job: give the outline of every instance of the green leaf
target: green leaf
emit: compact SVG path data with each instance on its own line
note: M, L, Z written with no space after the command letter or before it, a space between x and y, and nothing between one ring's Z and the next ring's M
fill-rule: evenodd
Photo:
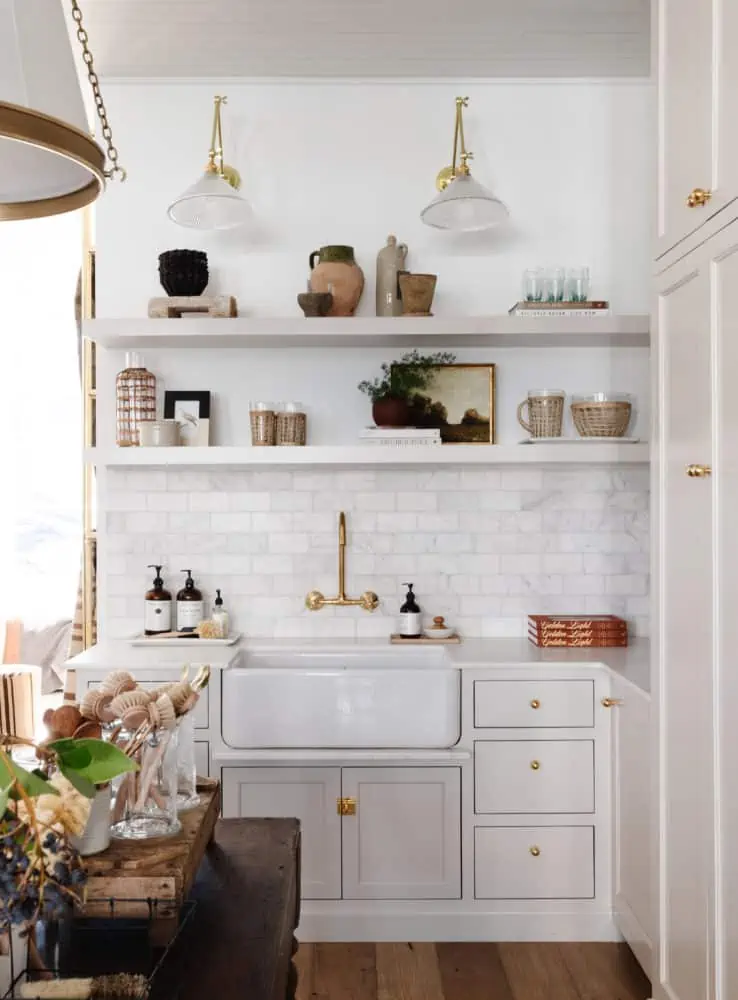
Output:
M52 742L48 743L48 748L62 753L65 749L75 746L76 742L73 738L61 738Z
M95 785L85 777L62 764L60 766L61 772L77 790L84 796L91 799L95 796L97 790Z
M9 758L5 759L0 758L0 787L10 786L15 780L23 788L27 795L34 798L44 794L58 795L60 793L49 782L35 774L26 770Z
M3 816L7 808L11 789L13 787L9 784L8 786L0 790L0 818Z
M79 772L89 765L92 759L91 753L87 748L79 746L74 746L58 752L60 763Z
M90 762L81 767L72 767L65 762L65 767L95 785L105 784L121 774L139 770L138 764L125 755L118 747L113 744L92 738L74 739L75 749L85 749L89 754Z

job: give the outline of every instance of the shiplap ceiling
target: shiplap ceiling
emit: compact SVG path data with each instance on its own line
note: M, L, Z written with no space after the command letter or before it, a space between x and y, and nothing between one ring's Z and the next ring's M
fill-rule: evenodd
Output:
M509 77L646 76L649 71L649 0L86 0L82 6L100 73L111 77L435 77L450 78Z

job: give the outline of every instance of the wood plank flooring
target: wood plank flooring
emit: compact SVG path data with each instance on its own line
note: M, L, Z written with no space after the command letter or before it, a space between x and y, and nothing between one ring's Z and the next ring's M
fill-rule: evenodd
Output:
M651 995L649 982L626 945L605 943L395 943L361 944L322 943L301 945L296 958L299 974L297 1000L647 1000Z

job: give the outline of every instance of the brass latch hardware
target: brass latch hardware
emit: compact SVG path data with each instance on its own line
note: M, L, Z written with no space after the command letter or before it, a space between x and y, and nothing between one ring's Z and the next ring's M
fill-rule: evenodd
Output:
M540 762L537 760L533 760L530 764L530 768L535 771L536 771L540 770L541 766Z
M604 708L608 708L617 707L623 704L625 700L621 699L606 697L601 698L601 703Z
M539 847L534 845L529 848L529 851L531 855L535 857L539 857L541 853L541 851Z
M541 703L539 699L534 698L530 702L530 707L535 710L539 709L541 705Z
M697 187L687 196L686 205L691 208L698 207L702 207L708 203L712 196L712 191Z
M342 797L337 799L337 812L339 816L352 816L356 815L357 805L357 801L355 798L347 797Z
M712 472L712 467L708 465L692 464L686 465L686 473L689 478L705 478L711 476Z

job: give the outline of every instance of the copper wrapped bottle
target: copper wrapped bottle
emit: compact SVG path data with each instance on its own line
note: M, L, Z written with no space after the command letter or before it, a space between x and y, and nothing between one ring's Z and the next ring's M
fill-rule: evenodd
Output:
M126 353L126 367L116 377L116 442L119 447L140 446L139 428L141 423L156 420L156 377L144 367L142 357L134 352Z

